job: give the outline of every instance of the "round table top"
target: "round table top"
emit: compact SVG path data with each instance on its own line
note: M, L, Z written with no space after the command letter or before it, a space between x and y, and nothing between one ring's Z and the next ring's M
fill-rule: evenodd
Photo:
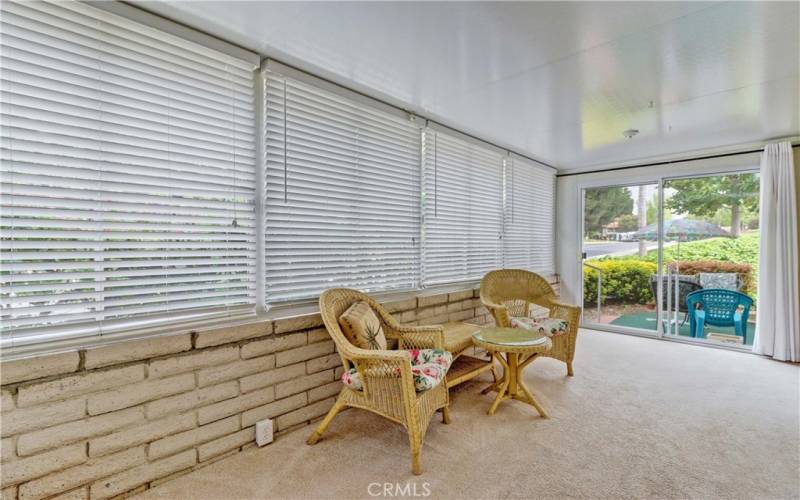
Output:
M473 343L477 346L491 352L493 351L526 353L547 352L552 348L552 341L546 335L536 332L520 328L506 328L493 327L480 330L472 335Z

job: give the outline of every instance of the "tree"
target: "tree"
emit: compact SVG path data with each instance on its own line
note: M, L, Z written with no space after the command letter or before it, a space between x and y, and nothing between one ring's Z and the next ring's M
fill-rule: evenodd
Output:
M646 199L644 186L638 186L638 205L637 210L638 214L639 230L643 230L647 227ZM639 239L638 246L638 252L640 257L644 257L647 251L646 247L646 243L644 239Z
M633 205L633 201L630 191L624 187L612 187L608 188L588 189L585 192L585 208L584 212L585 222L585 231L587 235L601 232L602 228L619 216L632 213Z
M647 203L647 207L646 211L647 217L647 223L649 224L658 223L659 199L659 194L657 191L654 195ZM666 207L665 206L664 215L664 221L669 220L673 218L673 212Z
M732 217L731 210L726 207L721 207L710 219L712 222L721 226L730 227L732 226ZM749 206L743 205L740 211L740 220L742 221L742 225L749 228L749 223L754 218L758 219L758 210L752 211Z
M624 214L618 218L618 230L621 232L629 232L636 231L639 227L639 220L637 216L633 214Z
M670 198L665 202L665 206L679 213L683 213L689 216L713 218L722 207L730 211L731 229L731 235L737 237L741 234L742 222L742 212L746 210L755 212L758 208L759 192L759 182L756 174L737 174L733 175L718 176L676 180L669 182L669 187L675 191Z

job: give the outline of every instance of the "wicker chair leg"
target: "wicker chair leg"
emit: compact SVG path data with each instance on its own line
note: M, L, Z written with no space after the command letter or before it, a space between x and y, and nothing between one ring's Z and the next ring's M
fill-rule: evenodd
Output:
M450 424L451 422L451 417L449 409L449 406L446 406L442 408L442 422L445 424Z
M346 406L338 399L325 417L318 426L312 433L307 440L307 445L313 445L317 443L331 422L339 412Z
M412 457L412 473L419 476L422 472L421 455L421 447L422 447L420 430L414 422L410 421L409 423L408 432Z
M412 436L410 437L411 441L412 463L412 472L414 475L418 475L422 474L421 453L421 443L417 442L419 441Z
M573 376L574 374L572 360L570 360L566 362L567 364L567 375L569 376Z

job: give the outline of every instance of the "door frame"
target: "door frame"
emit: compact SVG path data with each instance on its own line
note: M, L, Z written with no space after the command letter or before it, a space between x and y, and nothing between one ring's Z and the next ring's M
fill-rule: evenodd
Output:
M652 331L644 329L592 322L585 322L583 302L584 294L583 265L583 258L585 227L585 195L587 190L620 187L646 186L655 184L660 195L663 181L659 180L639 181L631 183L618 183L606 185L598 185L579 187L580 199L579 212L580 250L579 254L580 276L580 292L577 298L581 303L581 326L592 329L652 338L663 338L662 323L660 319L661 310L656 307L656 329ZM657 304L660 304L662 290L660 274L662 254L661 248L663 244L660 237L658 241L657 286ZM659 233L663 232L662 209L660 205L658 218L659 228Z
M760 173L758 163L725 167L715 165L705 168L688 169L688 172L670 175L659 174L637 175L624 182L620 179L605 183L600 178L577 183L578 193L578 245L580 249L578 253L578 282L576 299L581 302L581 327L596 330L647 338L654 338L667 341L735 351L752 353L752 346L708 342L704 339L685 338L675 335L668 335L664 331L660 307L656 307L656 331L598 323L585 323L583 313L584 282L583 277L583 248L585 229L585 193L587 189L640 186L656 183L659 196L658 226L659 234L663 234L664 220L664 184L671 180L677 180L749 173ZM657 275L657 291L656 304L662 304L663 296L663 238L658 238ZM700 160L675 163L690 163L703 162Z
M663 234L664 198L663 193L664 185L669 181L742 174L760 174L760 169L756 167L736 169L726 172L701 173L665 176L661 177L659 184L660 201L659 214L659 234ZM752 352L752 346L732 344L709 343L706 339L692 338L683 338L678 335L674 335L663 332L663 321L659 321L660 338L672 341L682 341L687 344L720 347L732 350L741 351ZM663 239L659 237L658 272L659 294L661 294L663 285L662 281L663 277ZM760 209L760 199L759 201L759 211Z

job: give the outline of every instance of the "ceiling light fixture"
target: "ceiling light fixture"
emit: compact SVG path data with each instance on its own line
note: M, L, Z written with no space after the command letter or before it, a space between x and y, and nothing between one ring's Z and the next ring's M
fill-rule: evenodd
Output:
M627 139L631 139L639 133L639 129L628 129L624 131L623 132L623 136Z

